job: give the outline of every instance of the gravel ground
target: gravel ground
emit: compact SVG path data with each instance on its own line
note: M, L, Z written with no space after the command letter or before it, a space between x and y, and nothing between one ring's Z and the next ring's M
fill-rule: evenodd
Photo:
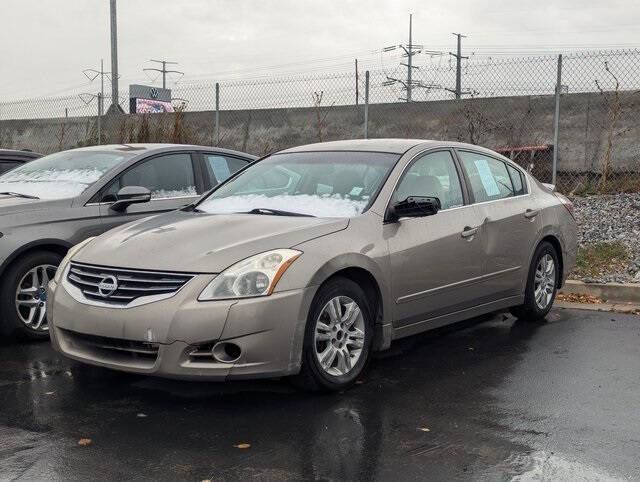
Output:
M631 256L631 261L624 267L605 274L597 278L583 278L583 281L603 283L610 282L640 282L640 193L632 194L603 195L573 198L576 218L578 225L578 245L583 247L602 242L618 241L626 245ZM571 278L579 278L575 275Z

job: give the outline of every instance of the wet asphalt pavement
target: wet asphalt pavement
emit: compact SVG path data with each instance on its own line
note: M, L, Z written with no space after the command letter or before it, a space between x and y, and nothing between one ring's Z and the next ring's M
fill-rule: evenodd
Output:
M390 351L376 359L361 383L343 394L319 395L298 392L283 381L269 381L217 384L128 377L101 370L79 370L52 351L47 343L0 344L0 480L204 480L237 480L241 479L400 480L488 479L495 480L565 480L640 479L640 320L638 316L571 310L553 310L546 323L528 324L504 316L472 322L397 342Z

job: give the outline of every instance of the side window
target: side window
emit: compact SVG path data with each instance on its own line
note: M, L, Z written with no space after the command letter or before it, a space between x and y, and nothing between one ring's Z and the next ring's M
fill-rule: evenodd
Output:
M517 169L509 165L507 165L508 170L511 178L514 189L514 195L522 195L526 193L526 190L524 186L524 181L521 172Z
M206 164L212 184L221 183L236 172L247 165L245 161L231 157L227 157L216 154L204 154Z
M467 151L459 151L459 155L463 166L470 181L475 200L475 202L482 202L501 199L514 196L514 189L505 163L496 159L480 154Z
M116 193L121 188L128 186L140 186L148 188L151 192L154 199L193 196L197 196L193 167L190 154L186 153L176 153L155 157L147 161L143 161L127 171L107 190L106 195L112 194L114 188Z
M394 195L394 201L401 201L410 196L426 196L440 198L442 209L446 209L463 205L464 203L460 180L451 153L447 151L440 151L425 155L414 162L406 172L403 178L398 186Z

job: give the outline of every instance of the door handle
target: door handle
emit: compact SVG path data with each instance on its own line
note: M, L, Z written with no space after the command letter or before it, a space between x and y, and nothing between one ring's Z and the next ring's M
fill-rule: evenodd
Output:
M471 237L477 233L478 229L478 227L473 228L468 226L467 225L461 233L461 237L463 238L467 238Z
M537 210L527 209L524 214L524 217L528 219L534 218L539 214L539 210Z

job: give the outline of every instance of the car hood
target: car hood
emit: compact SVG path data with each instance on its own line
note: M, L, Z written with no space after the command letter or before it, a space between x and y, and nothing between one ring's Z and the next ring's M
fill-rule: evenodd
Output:
M239 214L208 214L178 211L143 219L112 230L96 238L74 256L73 261L96 265L125 268L197 273L218 273L238 261L255 254L278 248L289 248L306 241L344 229L348 226L348 219Z

